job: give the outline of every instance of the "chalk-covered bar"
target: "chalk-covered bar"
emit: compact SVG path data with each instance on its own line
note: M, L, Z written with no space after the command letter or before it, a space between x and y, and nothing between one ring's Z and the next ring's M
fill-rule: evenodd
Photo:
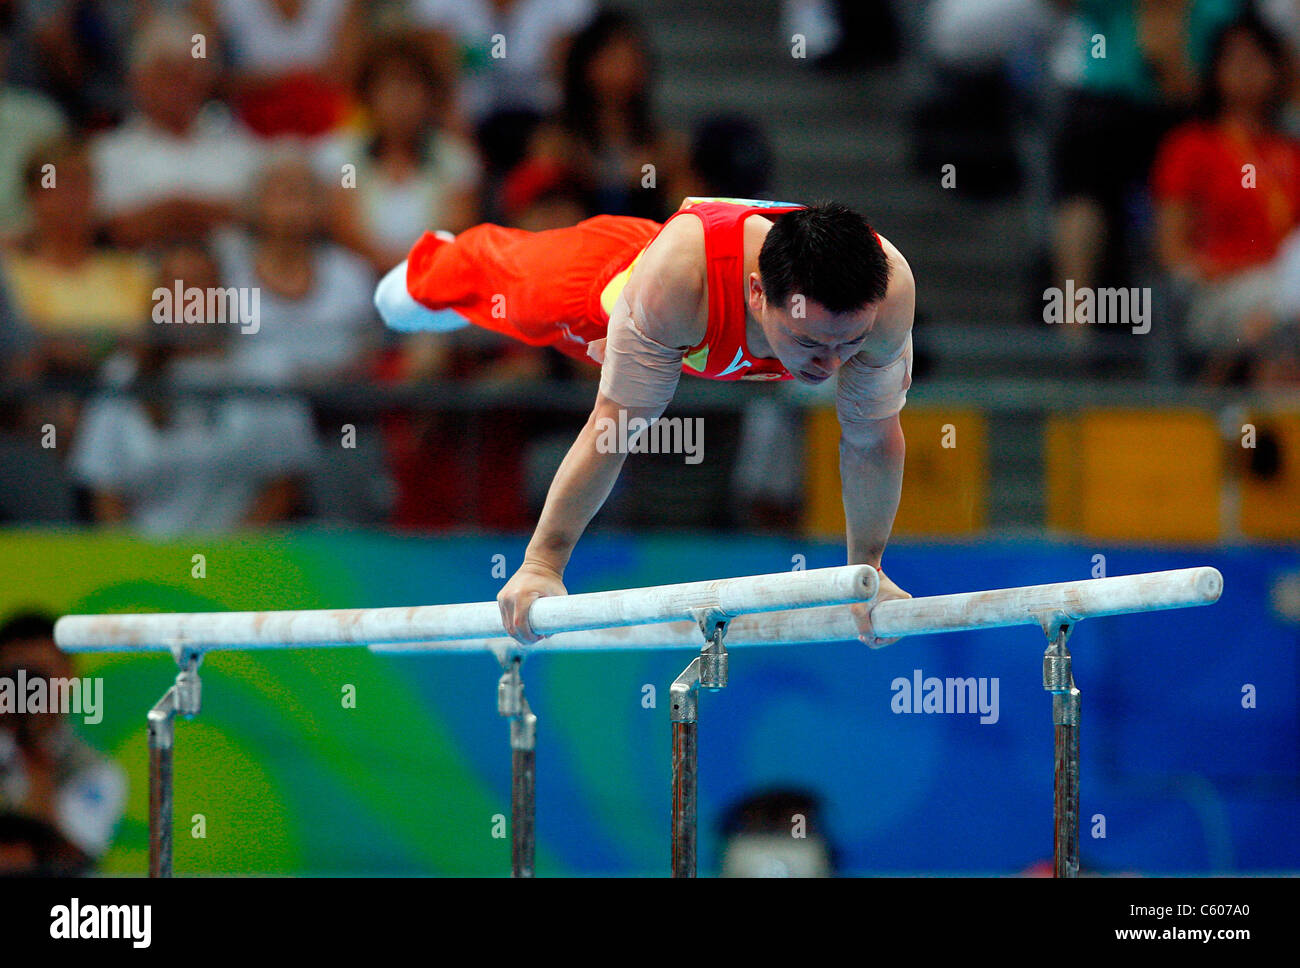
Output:
M505 634L497 602L358 609L123 615L64 616L56 623L55 640L64 651L171 651L178 640L193 650L278 648L500 637ZM877 591L878 573L871 566L859 565L541 598L530 609L529 622L536 633L543 634L691 619L700 611L712 611L728 615L870 600Z
M875 633L888 638L1021 625L1040 625L1042 616L1058 611L1074 620L1213 604L1222 592L1223 576L1212 566L881 602L870 608ZM859 630L849 607L829 606L739 616L730 622L726 636L727 646L796 645L854 640ZM527 648L531 651L601 651L628 649L699 648L699 629L691 621L555 634ZM375 644L374 652L419 652L464 649L498 649L514 644L512 639L464 640L457 642L418 642Z

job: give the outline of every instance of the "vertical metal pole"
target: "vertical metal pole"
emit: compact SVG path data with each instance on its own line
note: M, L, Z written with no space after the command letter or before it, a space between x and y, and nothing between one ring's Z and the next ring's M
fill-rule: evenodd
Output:
M170 878L173 872L173 828L174 794L173 753L176 715L192 718L199 713L201 702L201 683L197 670L203 654L178 645L172 649L181 667L173 684L147 715L149 759L149 877Z
M1069 623L1057 622L1048 629L1050 643L1044 656L1043 675L1044 688L1052 693L1054 732L1054 875L1059 878L1076 878L1079 870L1079 784L1080 762L1079 731L1081 706L1080 693L1073 681L1070 654L1066 645L1070 631Z
M672 828L671 869L673 878L693 878L697 876L698 800L698 729L699 691L701 687L714 691L725 687L728 679L728 656L724 643L728 618L712 611L702 611L696 619L707 641L701 652L673 683L670 690L672 727Z
M700 661L698 655L673 683L670 690L672 722L672 829L671 870L673 878L694 878L696 873L698 765L697 760L698 697Z
M534 877L536 788L535 783L536 717L528 706L520 673L521 657L515 656L509 660L508 665L498 684L498 706L500 714L509 718L512 758L511 811L511 836L512 876L518 878Z
M149 876L153 878L171 877L172 873L173 771L172 749L174 738L174 700L175 690L173 686L148 714L149 780Z

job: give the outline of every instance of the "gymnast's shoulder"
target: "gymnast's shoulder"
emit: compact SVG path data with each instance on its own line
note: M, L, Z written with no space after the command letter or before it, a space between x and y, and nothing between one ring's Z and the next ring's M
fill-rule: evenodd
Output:
M697 345L704 337L707 327L707 287L704 258L704 228L699 218L678 218L670 221L646 250L633 270L624 293L633 317L648 336L667 346L689 347Z
M875 320L861 350L854 359L857 363L872 366L881 366L897 360L907 348L913 325L916 296L914 276L909 264L899 249L883 236L878 236L890 264L890 278L885 298L878 304Z

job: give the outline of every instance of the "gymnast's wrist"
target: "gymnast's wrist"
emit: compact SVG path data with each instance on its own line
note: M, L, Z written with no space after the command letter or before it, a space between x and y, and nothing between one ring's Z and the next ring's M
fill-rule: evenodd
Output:
M555 577L562 582L567 561L567 555L560 557L553 554L538 553L530 548L525 554L520 570L533 572Z

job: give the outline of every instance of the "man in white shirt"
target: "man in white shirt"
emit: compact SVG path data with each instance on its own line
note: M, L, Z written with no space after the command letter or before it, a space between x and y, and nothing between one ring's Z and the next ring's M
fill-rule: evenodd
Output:
M149 21L136 37L131 54L130 81L135 110L120 128L101 134L91 143L96 175L97 203L116 244L133 247L205 235L212 227L232 219L260 162L260 148L253 139L220 105L207 104L215 80L214 51L210 44L203 57L195 56L193 37L203 34L197 22L175 15L161 15Z

